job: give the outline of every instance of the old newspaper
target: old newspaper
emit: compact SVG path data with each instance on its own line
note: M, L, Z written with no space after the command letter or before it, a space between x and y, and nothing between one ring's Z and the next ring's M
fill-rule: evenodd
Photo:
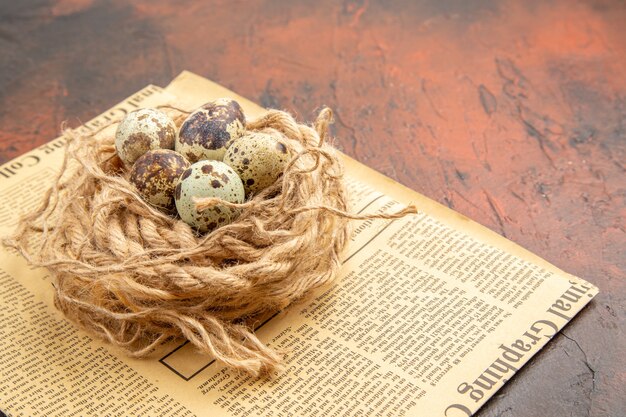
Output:
M9 416L101 416L105 415L196 416L437 416L458 417L471 415L598 293L595 286L560 270L490 230L346 157L347 175L353 211L363 213L390 210L399 204L416 203L421 213L394 221L372 220L356 222L339 283L305 303L292 306L260 324L257 332L264 341L287 352L285 372L273 379L254 379L232 372L183 343L168 344L153 359L135 360L77 329L53 308L51 285L45 270L28 268L24 260L2 248L0 264L0 409ZM61 163L64 138L59 138L0 167L0 234L10 233L19 214L37 204ZM199 76L184 71L165 89L150 85L79 129L93 130L135 108L169 103L194 108L215 97L231 96L239 100L250 118L262 113L264 109Z

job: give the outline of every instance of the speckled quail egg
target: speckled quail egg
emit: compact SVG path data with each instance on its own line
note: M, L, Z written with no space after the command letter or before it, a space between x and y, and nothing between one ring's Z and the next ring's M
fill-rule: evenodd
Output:
M260 132L251 132L234 141L227 151L224 157L224 162L234 169L242 180L247 195L257 193L275 182L283 172L286 165L289 160L289 154L288 149L284 142L266 133Z
M202 232L210 231L233 221L238 215L237 210L218 205L211 207L200 212L196 210L193 198L210 197L216 197L234 203L242 203L246 195L241 180L233 169L221 161L203 160L195 163L182 173L180 180L175 190L175 204L181 219L191 226Z
M181 126L175 148L180 153L186 157L192 162L209 159L221 161L226 150L232 142L244 134L246 122L242 108L235 100L223 98L207 103L195 111L185 120Z
M181 155L173 150L161 149L155 149L147 152L138 158L131 168L129 180L135 187L144 200L151 204L160 208L169 213L175 213L174 191L182 174L191 164Z
M156 109L147 108L133 111L127 114L117 128L115 139L115 145L118 155L127 167L131 167L134 162L142 155L150 150L157 149L174 149L177 132L175 124L167 115Z

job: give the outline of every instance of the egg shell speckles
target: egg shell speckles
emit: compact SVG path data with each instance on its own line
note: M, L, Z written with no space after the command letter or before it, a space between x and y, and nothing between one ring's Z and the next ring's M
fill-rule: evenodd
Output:
M177 210L182 220L203 233L232 222L238 215L237 210L218 205L209 208L200 212L196 210L193 198L208 197L216 197L234 203L242 203L246 195L241 180L232 168L220 161L205 160L196 162L184 171L175 190L175 201Z
M177 136L177 130L175 124L168 116L156 109L147 108L141 109L128 113L118 126L115 138L115 145L118 155L127 167L131 167L134 162L142 155L150 150L157 149L174 149Z
M130 172L129 180L135 187L144 200L151 204L160 208L169 213L175 213L174 191L180 177L185 170L191 165L183 156L173 150L159 149L149 151L144 154L136 160Z
M247 195L257 193L275 182L283 172L286 165L290 158L290 154L285 143L266 133L260 132L251 132L233 142L231 146L227 151L224 157L224 162L233 168L241 178Z
M182 123L175 147L177 151L186 157L192 162L209 159L221 161L227 149L233 141L244 134L246 125L245 118L242 108L236 101L224 98L207 103L193 113Z

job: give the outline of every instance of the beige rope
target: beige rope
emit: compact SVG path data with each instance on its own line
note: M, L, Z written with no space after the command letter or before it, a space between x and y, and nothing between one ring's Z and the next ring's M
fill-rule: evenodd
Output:
M282 356L257 338L251 326L255 317L284 308L317 288L332 283L340 267L340 254L348 239L348 220L377 217L391 219L415 212L414 206L391 214L357 216L347 213L346 194L342 180L343 168L334 149L325 142L333 112L324 108L313 127L299 124L286 112L271 111L248 124L248 129L278 136L288 145L294 155L280 180L237 208L241 214L235 222L201 237L180 220L167 216L143 201L127 180L113 146L114 138L103 133L80 137L69 131L70 139L62 169L39 209L22 218L14 235L3 242L20 252L31 264L48 268L53 276L55 304L68 317L89 331L137 356L146 356L166 339L183 338L228 366L256 375L276 371ZM179 125L188 112L169 106L167 110ZM200 208L223 202L218 200L204 199L197 202Z

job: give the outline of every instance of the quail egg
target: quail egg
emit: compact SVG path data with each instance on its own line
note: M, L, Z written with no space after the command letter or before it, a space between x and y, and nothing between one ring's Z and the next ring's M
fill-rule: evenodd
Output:
M127 167L131 167L134 162L142 155L148 151L154 149L174 149L175 142L177 134L175 124L167 115L156 109L147 108L133 111L127 114L118 126L115 137L115 145L118 155Z
M173 150L161 149L155 149L147 152L138 158L133 165L130 172L130 181L135 187L144 200L151 204L160 208L169 213L175 212L174 191L181 175L190 165L188 161L181 155Z
M175 149L192 162L208 159L221 161L226 150L233 141L245 133L245 118L242 108L235 100L223 98L208 103L192 113L182 124L179 132L179 136L176 142Z
M242 180L247 195L257 193L275 182L282 174L286 165L289 160L289 154L288 149L284 142L266 133L260 132L251 132L234 141L227 151L224 157L224 162L234 169Z
M195 163L182 173L180 180L175 190L175 204L181 219L191 226L202 232L210 231L233 221L238 215L237 210L218 205L211 207L200 212L196 210L193 198L210 197L216 197L234 203L242 203L246 195L241 180L233 169L223 162L210 160L203 160Z

